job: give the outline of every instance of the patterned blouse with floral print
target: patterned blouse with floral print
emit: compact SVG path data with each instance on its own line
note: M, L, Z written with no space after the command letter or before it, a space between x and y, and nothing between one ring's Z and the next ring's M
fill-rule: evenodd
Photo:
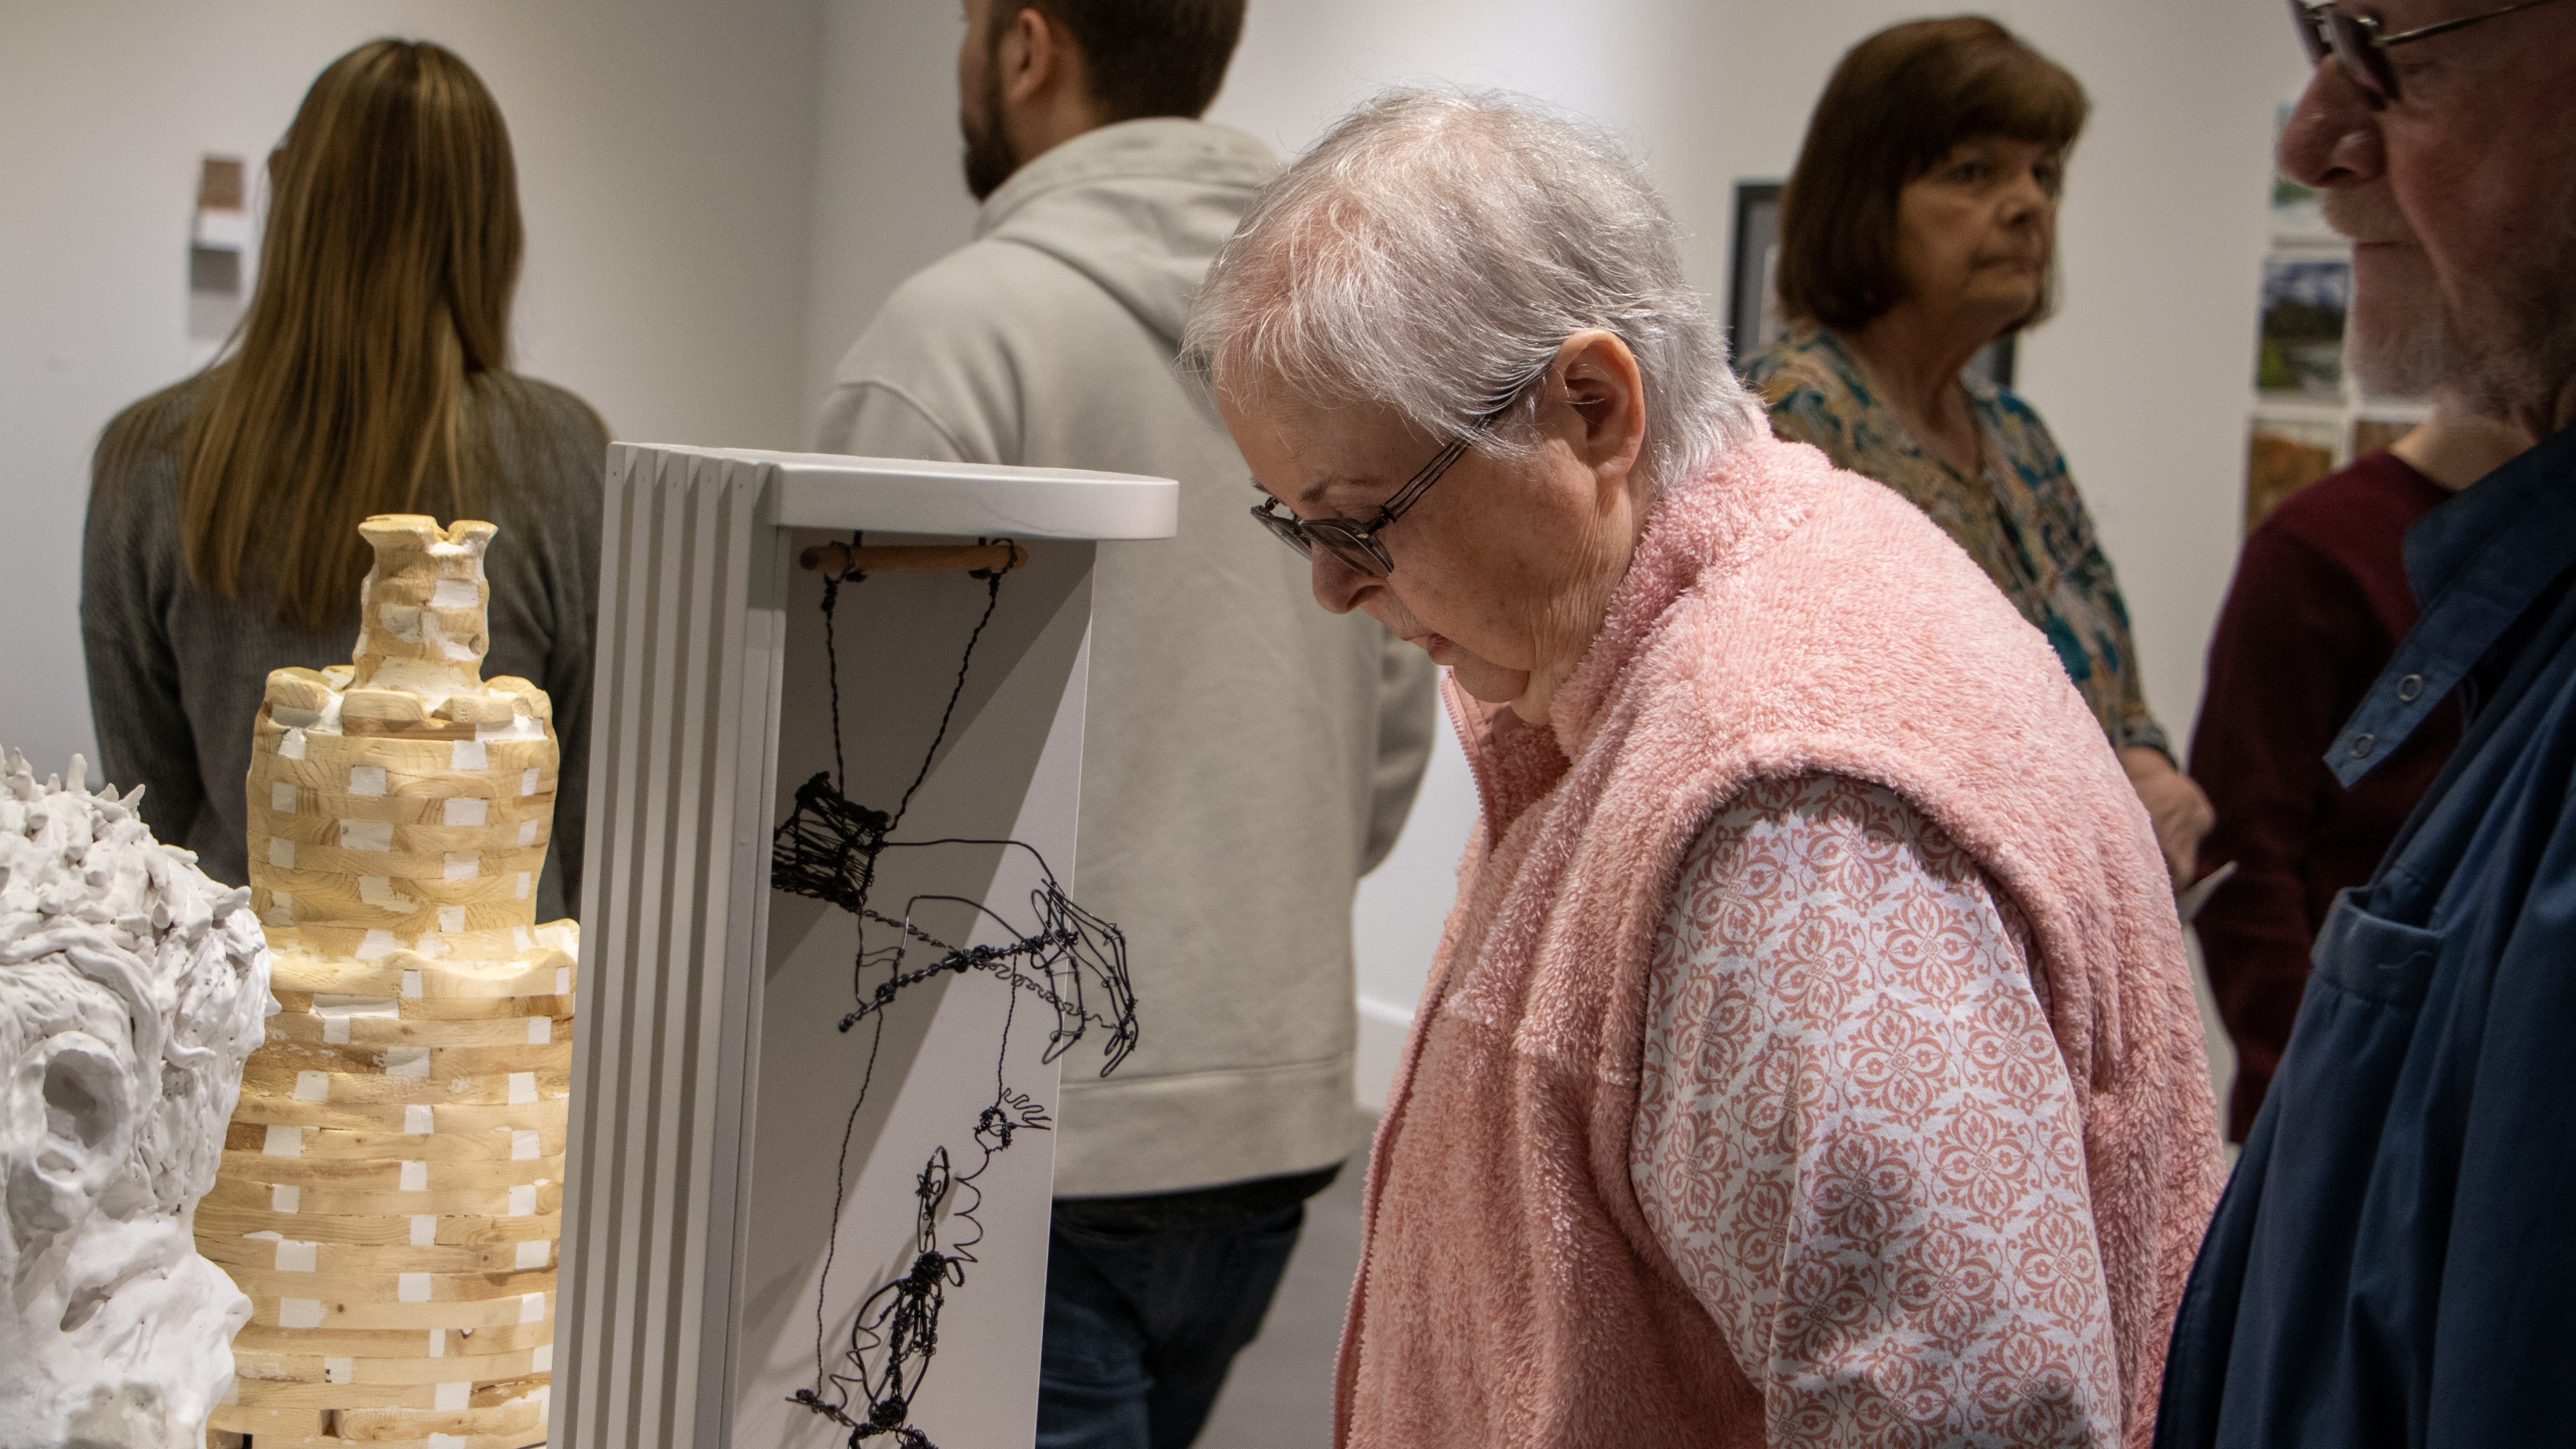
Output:
M1744 381L1764 397L1776 436L1817 446L1839 467L1880 481L1918 506L1976 561L2029 622L2045 634L2114 746L2153 748L2171 757L2173 751L2145 701L2127 611L2112 568L2056 443L2036 413L2016 396L1969 375L1962 378L1980 422L1984 467L1973 481L1919 447L1891 405L1877 394L1857 358L1833 330L1809 325L1747 359Z
M1654 946L1629 1169L1654 1241L1718 1326L1763 1402L1767 1449L1940 1444L2117 1449L2123 1417L2116 1344L2085 1168L2083 1126L2022 916L1966 849L1886 787L1832 774L1756 782L1716 816L1689 849Z

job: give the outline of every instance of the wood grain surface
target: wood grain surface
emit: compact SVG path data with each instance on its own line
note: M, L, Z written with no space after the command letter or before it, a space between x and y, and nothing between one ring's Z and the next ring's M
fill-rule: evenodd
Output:
M536 923L533 887L550 843L559 761L548 698L523 679L480 680L489 593L480 562L492 525L388 515L361 528L377 552L351 666L273 672L256 725L247 783L252 901L270 936L280 1011L248 1065L214 1186L195 1216L199 1247L253 1299L253 1320L236 1338L237 1385L211 1426L267 1449L354 1444L520 1449L542 1438L551 1366L579 933L571 922Z

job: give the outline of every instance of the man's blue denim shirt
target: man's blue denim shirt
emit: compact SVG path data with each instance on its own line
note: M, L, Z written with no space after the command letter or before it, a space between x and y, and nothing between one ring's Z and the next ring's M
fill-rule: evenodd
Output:
M2503 635L2576 563L2576 429L2568 429L2519 456L2412 525L2403 545L2409 581L2422 609L2417 622L2327 752L2326 762L2347 789L2400 747L2442 699L2463 682Z
M2397 749L2443 697L2457 691L2468 714L2467 733L2367 886L2342 892L2324 924L2289 1045L2196 1261L2173 1332L2156 1432L2158 1449L2378 1449L2567 1442L2572 1429L2566 1381L2576 1350L2576 1239L2567 1222L2576 1192L2576 736L2576 429L2565 430L2481 480L2409 529L2405 561L2423 613L2326 758L2347 786Z

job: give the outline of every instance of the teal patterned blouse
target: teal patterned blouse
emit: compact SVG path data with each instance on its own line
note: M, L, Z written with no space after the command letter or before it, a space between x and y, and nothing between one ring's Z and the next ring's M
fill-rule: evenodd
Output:
M1831 329L1806 326L1747 360L1742 377L1765 400L1776 436L1817 446L1838 466L1882 482L1920 507L1971 556L2031 623L2045 634L2114 746L2173 751L2145 703L2128 613L2112 569L2056 443L2035 412L2015 396L1973 377L1962 377L1982 429L1984 467L1971 480L1918 445L1891 406L1875 393L1855 355Z

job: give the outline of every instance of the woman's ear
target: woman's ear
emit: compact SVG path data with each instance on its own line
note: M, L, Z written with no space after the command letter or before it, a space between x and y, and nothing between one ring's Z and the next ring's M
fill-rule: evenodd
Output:
M1561 344L1551 379L1573 414L1572 441L1578 458L1595 473L1603 489L1626 488L1641 453L1647 420L1641 373L1633 354L1624 341L1607 330L1593 329L1575 334Z

